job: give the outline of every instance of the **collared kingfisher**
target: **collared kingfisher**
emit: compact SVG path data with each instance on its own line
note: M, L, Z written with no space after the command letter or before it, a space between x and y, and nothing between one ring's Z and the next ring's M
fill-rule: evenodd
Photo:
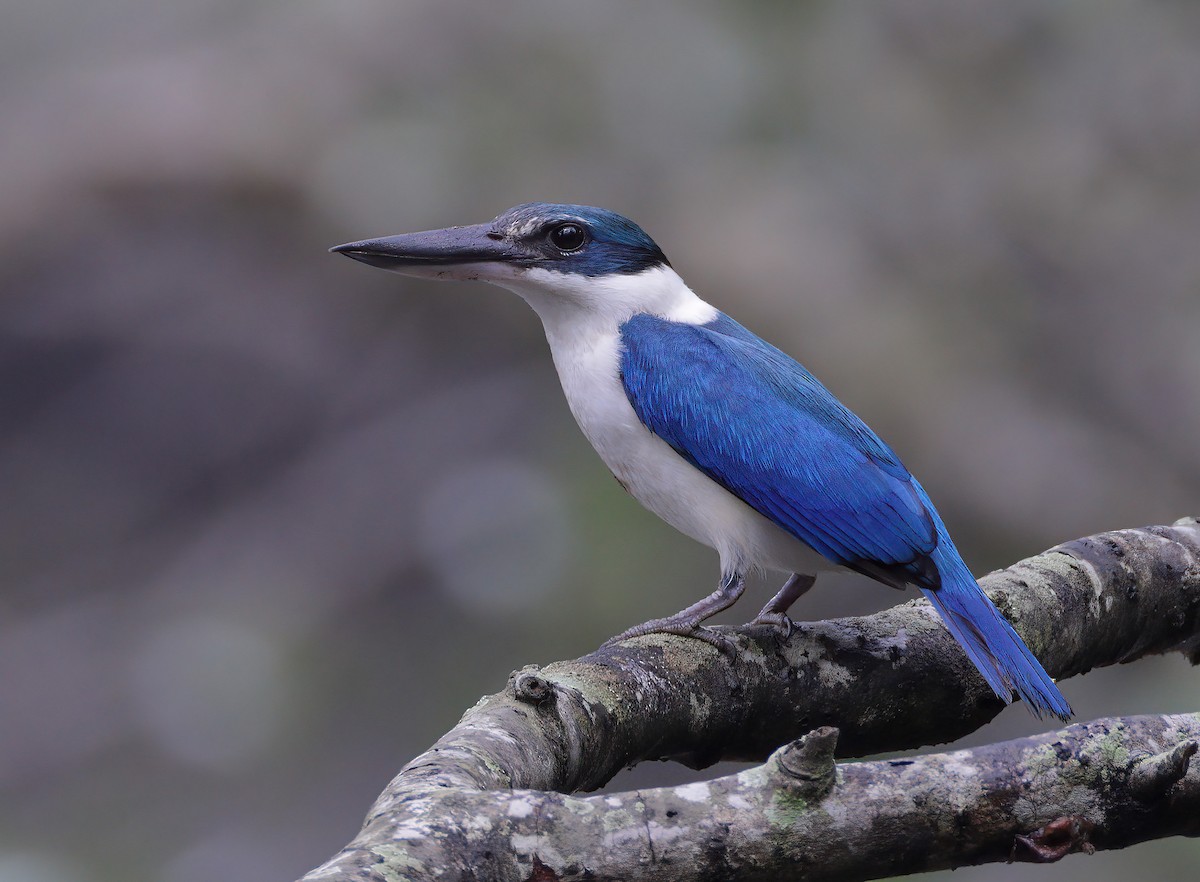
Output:
M632 628L613 640L660 632L696 637L722 647L728 642L700 623L739 599L753 568L792 574L754 620L792 630L787 611L825 569L848 568L897 589L912 585L920 589L997 696L1008 703L1016 692L1035 714L1068 718L1072 711L1057 686L973 578L924 489L889 447L800 364L697 296L677 274L657 244L637 224L611 211L582 205L533 203L515 206L488 223L347 243L331 250L370 265L419 278L486 281L519 294L540 316L569 407L584 434L622 486L645 507L685 534L717 550L722 574L716 591L679 613Z

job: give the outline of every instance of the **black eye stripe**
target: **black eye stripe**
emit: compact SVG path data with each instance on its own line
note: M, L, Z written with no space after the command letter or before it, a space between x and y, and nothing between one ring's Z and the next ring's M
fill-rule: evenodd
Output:
M564 252L571 252L579 250L587 242L587 233L581 225L573 222L565 222L552 227L548 234L548 241L557 249Z

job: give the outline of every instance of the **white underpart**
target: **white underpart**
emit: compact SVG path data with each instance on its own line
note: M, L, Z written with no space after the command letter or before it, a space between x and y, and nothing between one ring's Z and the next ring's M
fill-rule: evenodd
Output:
M814 573L832 566L819 555L700 472L642 424L629 402L619 377L620 325L636 313L648 312L679 323L704 324L716 318L718 310L695 295L670 267L659 267L632 274L586 277L539 269L517 270L506 267L480 265L456 268L456 278L477 278L513 290L529 303L540 316L570 409L582 430L614 475L641 504L683 533L718 550L724 572L744 572L755 567L787 572Z

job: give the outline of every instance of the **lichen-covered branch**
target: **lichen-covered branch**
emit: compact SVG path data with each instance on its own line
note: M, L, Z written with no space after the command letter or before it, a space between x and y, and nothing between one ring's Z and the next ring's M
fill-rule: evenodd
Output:
M506 691L481 700L438 744L408 765L382 794L355 843L305 880L640 878L712 878L725 861L753 879L768 855L784 855L762 879L837 864L841 878L865 878L1003 857L1025 836L1016 856L1053 856L1063 840L1113 848L1155 835L1146 831L1122 839L1095 807L1141 805L1180 769L1185 782L1167 787L1195 812L1195 783L1187 772L1198 731L1192 716L1101 722L1030 740L913 761L839 766L833 788L834 739L826 727L840 727L837 754L850 756L948 741L983 724L1002 708L923 600L874 615L800 625L787 641L767 627L729 630L738 650L733 661L703 642L661 635L638 638L580 659L516 673ZM1200 639L1200 523L1191 518L1171 526L1114 532L1068 543L982 579L982 583L1053 676L1061 677L1175 648L1195 659ZM727 779L648 793L588 798L562 794L598 788L623 767L646 759L674 757L699 768L721 758L762 759L768 764ZM1096 762L1086 750L1112 750L1119 741L1126 756L1113 755L1102 789L1084 770ZM869 859L861 835L881 836L896 823L892 847ZM1026 793L1026 797L981 801L976 821L969 788L987 781L982 793ZM958 764L964 790L953 795L931 788ZM911 801L909 811L893 816L882 798ZM667 875L662 861L680 861L689 861L681 875ZM1155 827L1167 836L1187 826L1178 819ZM771 751L816 729L802 747ZM1140 755L1157 757L1150 766L1128 761ZM958 815L948 828L943 817L950 805ZM1145 811L1123 827L1137 832Z
M1073 852L1122 847L1165 835L1200 835L1200 773L1189 762L1200 739L1200 714L1105 719L1034 737L909 760L834 764L835 729L824 728L779 750L762 766L708 782L612 796L578 797L535 791L429 791L369 823L358 843L306 880L423 879L533 880L573 879L671 882L697 879L778 880L857 880L1002 860L1050 862ZM1153 781L1154 787L1129 787L1133 779Z

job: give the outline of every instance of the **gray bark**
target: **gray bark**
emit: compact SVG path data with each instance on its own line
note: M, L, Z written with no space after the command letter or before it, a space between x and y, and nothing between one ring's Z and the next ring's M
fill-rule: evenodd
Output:
M636 638L579 659L514 673L505 691L479 701L450 733L403 769L376 801L358 838L304 880L488 879L862 879L1001 859L1055 859L1072 850L1120 847L1157 836L1200 833L1200 774L1189 765L1200 736L1200 715L1100 720L1017 741L909 760L837 764L835 758L948 742L982 725L1002 708L923 599L870 616L801 624L786 641L770 627L726 629L737 650L733 660L701 641L662 635ZM1189 518L1174 525L1108 533L1067 543L980 580L1053 677L1061 678L1153 653L1180 650L1196 663L1200 638L1200 522ZM629 764L667 757L701 768L720 759L766 760L765 764L729 777L678 787L590 798L566 795L596 789Z

